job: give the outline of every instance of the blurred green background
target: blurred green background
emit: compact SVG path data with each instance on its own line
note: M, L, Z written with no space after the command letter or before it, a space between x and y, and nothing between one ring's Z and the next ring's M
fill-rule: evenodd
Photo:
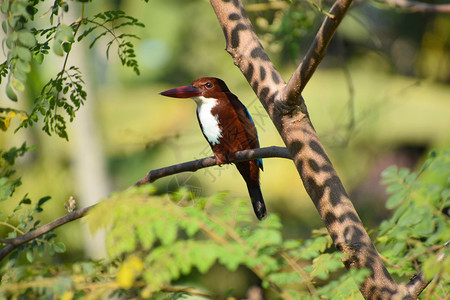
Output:
M44 223L65 214L63 203L73 196L81 207L132 185L152 169L212 155L197 123L194 101L161 97L157 93L176 86L189 84L198 77L211 76L222 78L247 107L256 124L261 146L283 145L278 133L253 92L225 49L223 34L208 1L199 0L131 1L96 1L86 5L85 16L111 9L120 9L144 23L146 28L135 28L132 33L141 37L135 44L141 75L121 66L116 56L111 51L109 61L105 55L105 41L101 41L92 49L88 49L89 41L74 45L68 65L78 65L84 73L89 102L73 123L69 124L69 142L45 135L38 126L13 134L19 120L14 120L9 131L0 133L0 148L22 145L23 140L37 149L18 161L17 168L23 179L23 186L15 193L18 200L27 192L33 200L50 194L53 199L46 204ZM384 207L386 195L380 183L380 172L390 165L413 168L424 159L428 150L448 148L450 141L450 21L449 15L407 13L375 3L356 3L343 22L329 48L328 54L303 93L313 123L327 150L365 225L372 228L391 214ZM273 2L244 1L249 15L269 55L287 82L315 35L323 16L306 2L280 1L282 9L272 9ZM274 158L264 160L264 171L261 175L261 186L269 213L280 213L286 238L308 238L311 230L324 226L306 193L294 165L288 160ZM159 193L170 192L185 184L199 195L208 196L218 191L229 190L230 202L235 197L248 197L245 185L234 166L222 166L162 179L155 183ZM1 106L30 110L34 98L46 82L60 70L63 61L59 56L45 59L43 66L35 66L30 74L28 93L21 95L18 103L13 103L2 93L0 97ZM62 261L71 261L85 256L86 250L80 221L56 229L59 237L67 246L67 253L56 258ZM63 20L68 24L80 16L75 1Z

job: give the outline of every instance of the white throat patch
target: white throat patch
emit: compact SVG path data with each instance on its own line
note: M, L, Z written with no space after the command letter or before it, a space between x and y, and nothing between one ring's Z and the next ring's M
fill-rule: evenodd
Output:
M191 97L197 104L197 111L198 117L202 126L202 130L207 139L211 145L219 144L219 138L223 137L222 136L221 131L219 124L218 115L213 115L211 111L217 104L217 99L213 98L206 98L202 96L197 97Z

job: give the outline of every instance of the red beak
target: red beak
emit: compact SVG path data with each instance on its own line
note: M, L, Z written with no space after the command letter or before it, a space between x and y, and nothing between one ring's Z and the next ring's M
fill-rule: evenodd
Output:
M187 85L189 86L185 86L179 87L165 91L160 93L160 95L176 98L188 98L201 96L203 90L200 89L192 85Z

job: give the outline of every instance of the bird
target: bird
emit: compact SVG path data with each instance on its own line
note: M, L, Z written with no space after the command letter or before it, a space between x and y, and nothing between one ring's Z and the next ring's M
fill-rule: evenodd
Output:
M191 85L183 86L171 89L160 93L160 95L176 98L190 98L194 100L197 105L196 115L202 132L209 144L213 152L216 164L220 166L226 163L232 162L235 158L235 153L239 151L258 148L260 147L256 127L247 109L241 102L236 95L231 92L223 80L213 77L202 77L193 81ZM234 163L246 183L256 217L261 220L267 216L267 212L261 190L259 181L260 169L263 170L263 163L261 159L239 162Z

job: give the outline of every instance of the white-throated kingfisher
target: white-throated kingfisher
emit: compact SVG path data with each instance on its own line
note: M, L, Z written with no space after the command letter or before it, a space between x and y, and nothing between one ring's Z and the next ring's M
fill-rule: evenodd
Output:
M211 77L204 77L195 80L191 85L171 89L160 93L160 95L177 98L191 98L197 103L197 118L204 136L212 148L217 165L228 163L234 160L236 152L249 149L259 148L259 143L256 128L250 115L246 108L233 93L232 94L222 79ZM266 209L260 188L259 177L259 169L263 169L262 159L248 161L236 162L235 164L246 183L256 217L260 220L267 215Z

